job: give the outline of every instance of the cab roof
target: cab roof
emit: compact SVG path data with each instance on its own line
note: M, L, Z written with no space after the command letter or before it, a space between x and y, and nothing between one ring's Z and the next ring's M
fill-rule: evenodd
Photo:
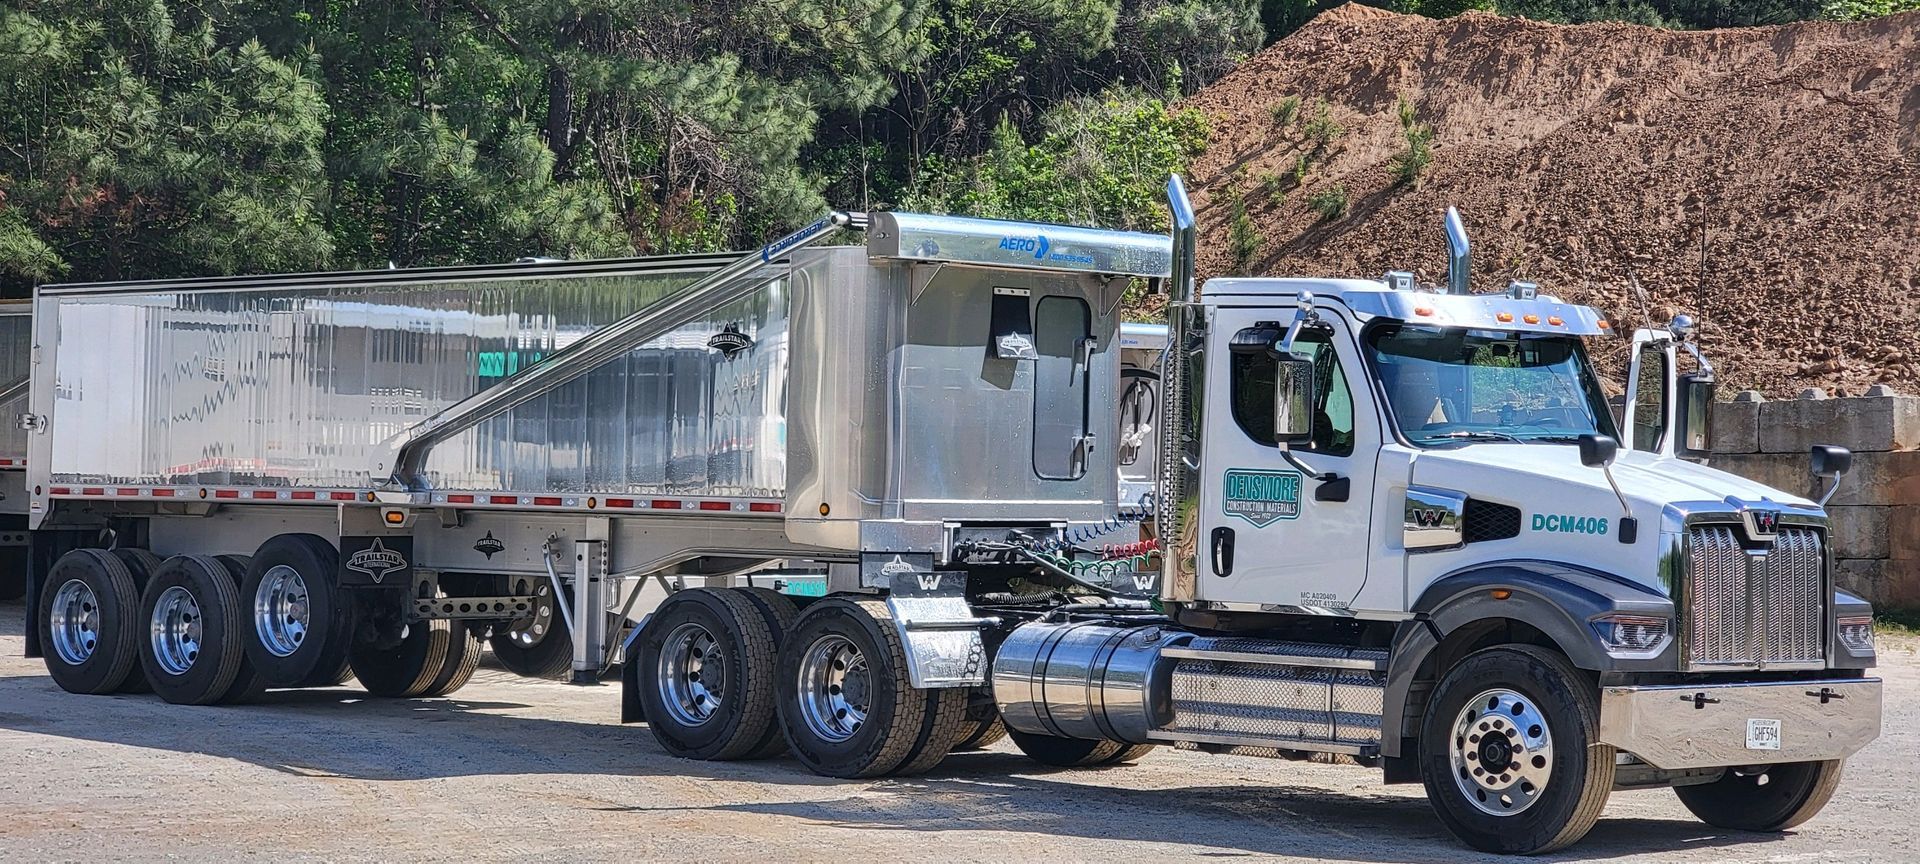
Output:
M1507 294L1453 294L1420 290L1396 290L1383 281L1360 279L1271 278L1216 278L1204 283L1200 302L1207 305L1228 306L1296 301L1303 292L1312 294L1316 305L1335 304L1346 307L1360 321L1383 319L1482 329L1588 336L1608 335L1611 325L1594 308L1565 302L1543 294L1526 299Z

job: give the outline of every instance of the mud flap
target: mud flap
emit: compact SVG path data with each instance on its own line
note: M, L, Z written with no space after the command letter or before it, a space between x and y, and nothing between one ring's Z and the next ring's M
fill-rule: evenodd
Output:
M976 687L987 683L987 664L982 633L982 627L999 624L998 618L976 618L965 598L966 573L958 571L892 573L891 587L886 601L907 658L911 686L918 688Z
M645 626L643 622L632 628L622 644L621 653L621 696L620 723L625 724L646 722L643 706L639 694L639 664L634 661L634 651L639 636Z

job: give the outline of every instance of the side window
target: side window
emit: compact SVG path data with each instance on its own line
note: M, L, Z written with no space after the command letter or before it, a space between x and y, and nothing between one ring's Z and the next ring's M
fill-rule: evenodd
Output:
M1317 405L1312 440L1302 450L1336 456L1350 456L1354 450L1354 417L1353 400L1337 355L1328 335L1302 333L1294 345L1295 352L1315 360ZM1277 372L1277 362L1262 347L1257 350L1235 350L1231 352L1230 397L1233 417L1242 430L1255 442L1271 446L1274 441L1273 418L1274 383ZM1255 326L1236 335L1235 346L1254 342ZM1271 343L1272 339L1265 339L1262 345Z
M1665 386L1667 373L1665 352L1655 345L1643 346L1639 356L1636 392L1633 410L1633 449L1650 452L1659 452L1666 432L1665 403Z

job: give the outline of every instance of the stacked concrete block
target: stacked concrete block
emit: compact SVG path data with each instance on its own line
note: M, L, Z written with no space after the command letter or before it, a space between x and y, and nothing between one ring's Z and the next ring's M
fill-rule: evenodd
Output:
M1817 443L1844 446L1855 452L1852 469L1829 504L1838 585L1885 606L1920 607L1920 397L1902 396L1878 386L1862 397L1834 398L1811 388L1792 400L1765 401L1750 390L1714 406L1712 466L1815 500L1823 493L1827 482L1811 475L1809 449Z

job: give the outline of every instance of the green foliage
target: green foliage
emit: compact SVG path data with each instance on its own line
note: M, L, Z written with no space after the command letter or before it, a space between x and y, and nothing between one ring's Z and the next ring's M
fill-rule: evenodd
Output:
M1303 185L1309 174L1313 163L1310 154L1303 152L1297 155L1290 173L1295 186Z
M1261 192L1271 204L1277 205L1283 202L1285 194L1286 175L1272 171L1264 171L1258 177L1258 186Z
M1304 25L1321 12L1343 4L1347 0L1265 0L1261 3L1260 17L1269 41L1276 41L1290 34Z
M1301 98L1297 95L1290 95L1285 97L1271 108L1271 116L1275 126L1283 129L1292 125L1297 116Z
M1405 148L1389 159L1389 169L1397 184L1417 188L1424 173L1434 159L1431 144L1434 134L1430 125L1419 121L1413 104L1403 96L1397 100L1397 115Z
M1920 0L1831 0L1822 7L1821 13L1822 17L1835 20L1863 20L1912 11L1920 10Z
M1229 250L1234 275L1253 276L1252 265L1260 251L1263 241L1247 210L1243 195L1236 186L1228 185L1225 192L1229 221Z
M1348 191L1343 185L1334 185L1313 194L1308 201L1309 207L1319 215L1322 221L1331 221L1344 217L1349 210L1350 202Z
M932 161L906 202L912 209L1155 231L1165 230L1164 186L1169 175L1182 170L1205 148L1208 132L1204 117L1196 110L1173 110L1160 100L1135 91L1115 90L1102 97L1077 98L1042 116L1038 140L1028 143L1010 119L1003 117L985 154L967 159Z
M1310 152L1317 158L1326 155L1344 131L1344 127L1332 119L1330 105L1323 97L1316 100L1312 117L1305 122L1302 129L1311 147Z
M131 275L123 265L134 257L148 263L139 274L226 273L246 268L303 269L326 264L334 251L321 214L327 195L321 145L329 112L309 54L276 55L254 40L227 36L193 10L173 10L159 0L56 0L0 8L0 179L0 279L33 281L66 274L98 279Z
M1408 11L1432 18L1442 18L1451 17L1467 11L1496 11L1495 0L1415 0L1407 4Z

